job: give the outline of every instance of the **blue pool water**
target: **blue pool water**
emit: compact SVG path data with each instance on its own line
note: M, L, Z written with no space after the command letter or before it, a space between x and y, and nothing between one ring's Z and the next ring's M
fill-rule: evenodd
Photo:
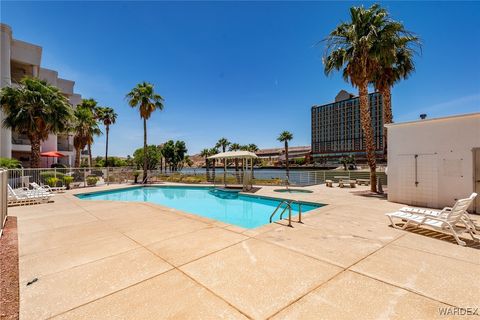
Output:
M77 195L80 199L93 200L133 201L144 202L149 202L177 209L186 212L206 217L245 228L254 228L269 223L269 217L281 201L276 199L246 195L205 187L139 187ZM321 206L320 204L302 203L301 206L302 213L315 209ZM298 208L299 204L295 203L292 207L292 216L298 214ZM279 214L277 213L275 219L279 220ZM284 217L288 215L288 211Z

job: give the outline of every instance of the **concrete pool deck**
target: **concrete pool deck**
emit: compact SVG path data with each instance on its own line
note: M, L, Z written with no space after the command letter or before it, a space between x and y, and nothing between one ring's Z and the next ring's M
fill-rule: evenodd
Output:
M246 229L149 203L87 201L76 198L73 194L122 187L118 185L75 190L56 195L54 203L10 208L9 215L17 217L19 250L20 288L20 319L152 319L175 318L215 319L219 318L288 319L449 319L440 313L440 307L478 308L480 299L480 245L467 240L467 248L456 245L452 237L430 231L415 229L404 231L393 229L384 214L403 206L383 199L358 195L367 187L352 189L327 188L323 185L307 187L315 193L288 194L272 192L279 187L263 187L255 194L324 203L328 205L303 215L303 224L294 223L294 229L278 224L271 224L254 229ZM39 278L34 284L26 285L32 278Z

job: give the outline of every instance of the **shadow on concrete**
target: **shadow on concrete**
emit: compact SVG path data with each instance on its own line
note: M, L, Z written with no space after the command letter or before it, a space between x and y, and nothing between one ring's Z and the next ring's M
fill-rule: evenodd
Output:
M410 232L419 235L427 237L436 239L458 245L458 244L453 236L448 234L443 233L425 228L412 226L411 227L407 227L404 231ZM480 241L474 242L467 233L466 233L461 236L461 240L465 242L467 247L475 249L480 250ZM391 225L389 226L394 228Z

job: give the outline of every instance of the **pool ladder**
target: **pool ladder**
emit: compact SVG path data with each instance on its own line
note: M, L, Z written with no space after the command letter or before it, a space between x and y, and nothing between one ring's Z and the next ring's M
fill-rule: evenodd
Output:
M283 200L276 208L272 213L270 217L270 223L272 223L272 220L275 215L284 203L285 204L285 208L283 210L280 214L280 220L284 219L283 218L283 215L288 208L288 225L289 227L293 227L291 220L292 204L296 202L295 200ZM302 217L301 203L297 202L299 206L298 224L299 223L304 223L301 221Z

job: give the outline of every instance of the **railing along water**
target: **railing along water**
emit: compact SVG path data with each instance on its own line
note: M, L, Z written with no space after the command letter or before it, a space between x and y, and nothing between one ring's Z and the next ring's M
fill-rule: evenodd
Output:
M39 184L54 184L71 188L87 187L96 185L143 182L143 171L132 167L83 167L79 168L32 168L8 169L8 183L14 188L29 187L30 183L35 182ZM211 183L217 185L227 184L232 185L243 185L243 171L228 168L224 176L223 168L205 170L204 168L196 169L187 168L180 171L148 170L148 182L159 182L163 181L187 183ZM290 170L288 177L288 183L292 186L304 186L322 184L327 180L337 181L339 176L349 177L349 179L369 179L370 175L368 171L322 170ZM272 185L285 186L287 179L286 170L254 169L252 179L254 185ZM377 175L381 180L383 185L387 185L387 177L384 172L377 171Z

